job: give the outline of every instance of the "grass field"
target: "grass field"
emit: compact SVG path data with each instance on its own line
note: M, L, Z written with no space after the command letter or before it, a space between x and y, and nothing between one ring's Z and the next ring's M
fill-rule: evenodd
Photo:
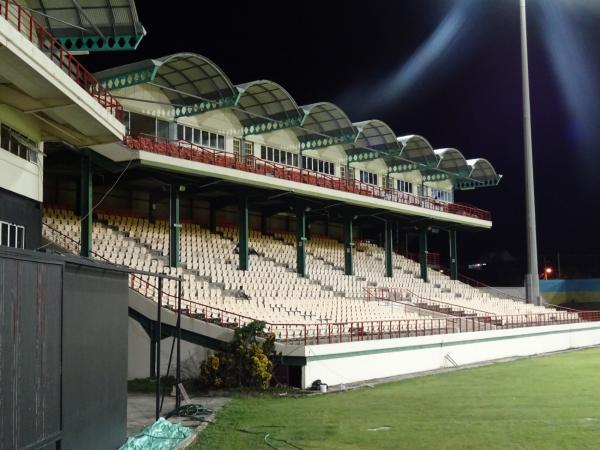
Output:
M291 449L295 448L277 439L284 440L301 449L568 449L600 449L600 348L522 360L378 385L353 391L326 395L294 398L256 397L234 398L217 416L216 423L209 425L192 449L269 449L263 436L270 432L269 444L278 449Z

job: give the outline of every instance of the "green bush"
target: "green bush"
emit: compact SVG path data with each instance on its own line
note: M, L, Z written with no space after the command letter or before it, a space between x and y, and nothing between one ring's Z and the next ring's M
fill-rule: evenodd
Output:
M275 351L275 337L273 333L264 333L265 322L255 321L235 330L234 338L224 351L210 355L201 365L200 383L205 387L210 388L235 387L249 387L267 389L271 380L275 363L279 357Z

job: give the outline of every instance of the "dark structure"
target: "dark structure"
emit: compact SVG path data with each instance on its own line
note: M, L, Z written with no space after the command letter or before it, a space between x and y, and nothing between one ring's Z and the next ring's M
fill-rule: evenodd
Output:
M117 266L96 263L80 258L37 253L22 250L0 249L0 448L61 449L107 449L120 447L126 439L127 387L127 317L128 273Z

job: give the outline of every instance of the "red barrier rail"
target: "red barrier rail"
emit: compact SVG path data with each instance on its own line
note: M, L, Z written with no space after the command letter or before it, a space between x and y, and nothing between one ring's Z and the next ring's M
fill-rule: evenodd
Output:
M193 311L189 308L182 308L182 312L191 317L194 318L226 327L236 327L240 325L249 323L260 319L253 318L190 300L186 299L182 299L182 304L187 304L194 307ZM131 288L148 298L154 299L159 287L147 281L141 276L137 274L130 274L129 284ZM43 225L53 236L52 240L56 244L67 250L76 254L79 252L80 242L44 223ZM170 294L163 289L163 299L166 299L165 306L167 309L176 310L177 300L177 295ZM93 256L98 259L113 264L115 264L107 258L95 252L91 252Z
M550 313L521 315L474 317L431 318L396 320L364 321L335 323L289 324L273 324L265 322L267 331L274 332L278 342L296 345L317 345L322 344L443 334L483 331L503 329L595 321L600 321L600 311L565 312L555 311ZM194 305L195 311L182 307L182 313L194 318L225 327L234 328L258 319L245 316L182 298L182 304ZM130 286L148 298L154 298L154 294L159 289L136 274L130 274ZM80 246L79 242L48 225L43 224L58 240L57 244L70 251L77 253ZM173 301L173 307L167 299L166 308L175 311L177 302ZM163 298L177 297L163 291ZM110 262L107 258L95 254L99 259Z
M470 316L477 317L492 317L497 315L491 312L461 305L458 305L436 299L432 299L421 296L407 289L381 288L364 288L365 294L368 301L386 301L398 303L403 305L408 304L421 309L425 309L444 314L455 315L458 317Z
M30 11L11 0L0 0L0 17L6 20L31 42L50 58L56 65L89 94L102 106L118 119L122 121L123 109L121 105L100 83L53 35L34 19Z
M427 264L430 266L441 267L440 260L441 262L441 258L439 253L429 252L427 254ZM415 262L420 263L420 257L419 253L415 252L400 252L400 256L401 255Z
M450 203L432 199L428 197L421 197L394 189L387 189L363 183L357 180L346 180L333 176L263 160L254 156L237 157L224 151L206 148L184 141L172 140L142 134L135 136L127 135L124 142L129 148L215 165L307 184L371 197L448 213L485 220L491 220L491 212L457 203Z

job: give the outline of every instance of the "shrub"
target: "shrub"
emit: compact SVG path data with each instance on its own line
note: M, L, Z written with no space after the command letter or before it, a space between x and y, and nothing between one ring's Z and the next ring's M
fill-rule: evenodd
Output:
M264 333L265 323L260 321L254 321L235 330L234 338L224 351L210 355L201 365L200 383L204 386L210 388L233 387L250 387L266 389L271 381L275 362L279 358L275 350L275 337L273 333Z

